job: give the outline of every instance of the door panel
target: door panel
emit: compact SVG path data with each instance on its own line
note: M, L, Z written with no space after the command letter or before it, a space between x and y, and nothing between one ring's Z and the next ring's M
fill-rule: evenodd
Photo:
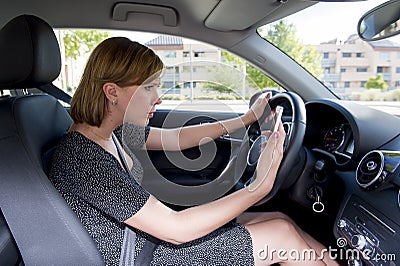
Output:
M218 177L225 168L232 154L239 148L242 139L245 133L245 129L241 129L228 136L229 135L222 136L216 140L203 145L187 149L181 152L147 151L147 155L151 162L143 165L145 172L150 173L156 169L163 177L177 184L190 186L208 183ZM203 112L168 110L161 110L156 112L150 122L149 126L156 127L171 128L204 123L208 123L238 116L236 113L207 112Z

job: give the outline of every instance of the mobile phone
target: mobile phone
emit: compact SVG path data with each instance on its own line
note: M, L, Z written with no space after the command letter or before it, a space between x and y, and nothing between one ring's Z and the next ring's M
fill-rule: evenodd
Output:
M278 105L275 109L275 112L272 123L274 124L271 126L272 132L276 132L277 131L279 126L279 121L280 123L283 112L283 107Z

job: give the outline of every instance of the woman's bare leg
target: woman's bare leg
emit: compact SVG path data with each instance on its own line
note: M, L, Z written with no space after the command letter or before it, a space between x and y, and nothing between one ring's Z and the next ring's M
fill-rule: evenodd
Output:
M323 256L323 261L328 265L340 265L336 261L332 260L327 252L327 249L320 243L300 228L297 225L291 218L284 214L280 212L264 212L260 213L255 212L251 213L245 213L241 215L237 218L237 222L238 222L244 225L249 225L271 220L276 219L282 219L292 224L293 227L295 228L297 232L303 239L311 249L315 250L319 257L321 253L324 252Z
M280 212L262 212L260 213L255 212L251 213L244 213L237 218L237 222L245 225L252 224L278 218L281 219L287 220L289 222L293 224L293 225L299 233L311 247L311 248L315 249L319 251L325 248L322 244L317 241L308 234L301 229L289 216Z
M245 226L248 230L252 238L253 248L253 253L256 266L265 265L269 265L274 263L278 263L288 265L326 265L323 261L319 260L317 255L313 254L310 258L304 255L304 251L310 250L311 248L302 237L292 223L283 219L277 218L272 220L263 221L246 225Z

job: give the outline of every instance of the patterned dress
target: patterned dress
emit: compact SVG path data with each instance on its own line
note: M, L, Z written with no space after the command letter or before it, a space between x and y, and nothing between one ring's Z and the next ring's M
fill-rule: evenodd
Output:
M150 128L141 127L131 124L125 124L114 131L115 135L121 140L124 132L124 147L133 161L132 179L121 166L116 158L99 145L78 132L65 133L54 154L49 178L77 215L95 241L107 265L119 265L124 244L124 236L130 229L136 233L135 249L131 251L134 257L138 255L146 240L155 238L137 229L127 227L123 222L141 209L149 197L149 193L140 186L136 180L141 180L143 176L143 169L133 152L143 147L148 135ZM180 245L172 244L161 240L153 254L151 265L254 265L252 241L249 233L243 225L231 222L203 237Z

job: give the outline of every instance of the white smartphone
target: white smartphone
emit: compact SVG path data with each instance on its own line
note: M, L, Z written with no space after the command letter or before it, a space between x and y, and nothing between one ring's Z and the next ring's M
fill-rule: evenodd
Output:
M271 126L272 132L276 132L277 131L279 126L279 121L280 123L283 112L284 108L283 107L278 105L275 109L275 112L272 123L274 124Z

